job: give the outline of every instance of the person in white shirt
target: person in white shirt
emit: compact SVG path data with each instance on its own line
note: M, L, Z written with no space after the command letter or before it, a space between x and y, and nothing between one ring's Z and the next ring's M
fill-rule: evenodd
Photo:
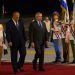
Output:
M73 21L71 21L70 26L70 41L73 54L73 59L72 63L75 63L75 31Z
M47 29L48 35L48 39L50 39L50 34L51 24L48 16L46 16L44 21Z
M65 41L65 45L66 49L65 53L66 57L65 55L66 61L67 62L69 62L69 50L70 38L70 27L68 23L67 25L66 32Z
M49 42L50 40L50 36L51 24L48 16L46 16L44 22L46 26L48 37ZM48 48L49 46L48 47L45 43L45 47Z
M61 50L60 46L61 34L61 27L59 21L59 16L58 12L54 12L53 17L54 21L53 22L53 41L56 54L56 57L54 62L56 63L60 63L61 61Z
M3 26L4 25L0 24L0 65L1 63L2 54L3 46Z
M68 22L64 23L64 22L60 25L62 25L61 28L62 33L61 31L62 38L62 42L63 54L63 62L61 63L68 63L69 61L69 43L70 31L69 23Z
M66 55L66 49L65 45L66 45L65 41L66 33L66 24L63 22L61 22L61 32L62 38L62 42L63 54L63 62L61 63L66 63L67 62L66 58L67 60Z

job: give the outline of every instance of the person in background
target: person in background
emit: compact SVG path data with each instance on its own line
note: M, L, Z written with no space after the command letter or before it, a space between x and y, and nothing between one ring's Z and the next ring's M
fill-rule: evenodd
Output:
M4 25L0 24L0 65L1 63L2 54L3 46L3 32L4 28L3 30L3 26Z
M35 14L35 16L36 20L32 23L30 30L31 33L30 34L31 46L35 48L35 53L36 51L32 64L33 62L33 68L36 72L37 70L37 61L39 58L39 71L44 71L44 49L45 41L48 46L48 38L46 26L44 22L42 20L42 13L38 12Z
M8 47L8 46L6 38L6 33L4 28L3 35L3 47L4 55L8 54L8 49L7 51Z
M25 59L26 53L25 42L26 44L26 37L25 32L24 23L20 18L20 13L18 11L14 11L12 15L12 17L6 24L6 36L8 44L9 48L10 46L11 60L14 73L17 73L21 71L24 71L23 67ZM19 59L18 61L17 55L18 57L18 51L20 55Z
M66 24L63 22L61 24L61 32L62 38L62 42L63 54L63 62L61 63L68 63L69 62L68 57L69 56L68 53L69 55L68 50L69 48L66 49L66 47L69 47L65 40L66 38L67 33L68 33Z
M66 30L66 32L65 36L66 34L65 39L65 45L66 49L65 54L66 55L65 58L66 62L69 62L69 50L70 38L70 28L69 23L65 25L67 26Z
M73 19L70 23L70 42L73 54L73 59L72 63L75 63L75 33L74 24Z
M48 16L46 16L44 22L45 23L48 35L48 38L50 42L50 36L51 24ZM47 47L46 45L45 47Z
M59 16L58 12L54 12L53 15L53 41L55 50L56 56L54 63L60 63L61 61L61 45L60 47L61 43L60 45L61 39L61 27L59 21Z

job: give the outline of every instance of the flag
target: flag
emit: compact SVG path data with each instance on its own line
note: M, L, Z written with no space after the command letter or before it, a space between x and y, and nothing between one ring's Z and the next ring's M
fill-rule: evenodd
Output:
M66 12L65 13L65 21L66 19L65 23L66 21L69 22L69 14L68 5L66 0L60 0L62 11Z
M74 4L75 0L72 0L72 4L73 2Z
M67 1L65 0L60 0L61 5L63 12L64 10L67 14L68 8Z
M74 0L73 7L73 22L75 25L75 0Z

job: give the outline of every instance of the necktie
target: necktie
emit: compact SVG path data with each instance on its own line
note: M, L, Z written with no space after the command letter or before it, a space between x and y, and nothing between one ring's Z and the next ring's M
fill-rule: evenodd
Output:
M40 20L39 23L40 28L42 28L42 24Z
M17 21L16 24L17 29L19 29L19 23Z

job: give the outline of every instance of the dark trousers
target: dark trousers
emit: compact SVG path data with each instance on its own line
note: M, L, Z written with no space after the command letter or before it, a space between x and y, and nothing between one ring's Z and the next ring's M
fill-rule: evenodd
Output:
M50 43L50 32L47 32L48 36L48 40ZM46 43L45 41L45 47L48 48L47 44Z
M44 62L44 45L40 45L37 47L35 47L35 53L36 51L33 62L35 62L35 65L37 65L37 61L39 57L39 67L40 69L43 68Z
M48 32L48 40L50 40L50 32Z
M31 47L31 41L29 41L28 49L29 48Z
M65 42L65 38L63 38L62 41L63 53L63 58L65 62L69 61L69 43L67 43Z
M16 70L19 69L23 67L24 62L26 54L26 48L23 46L16 47L14 46L12 47L11 48L11 52L10 50L11 54L11 58L12 66L14 71L18 71ZM20 55L19 60L16 59L18 59L17 55L18 57L18 51Z
M74 40L70 40L71 45L73 54L74 62L75 60L75 47Z

